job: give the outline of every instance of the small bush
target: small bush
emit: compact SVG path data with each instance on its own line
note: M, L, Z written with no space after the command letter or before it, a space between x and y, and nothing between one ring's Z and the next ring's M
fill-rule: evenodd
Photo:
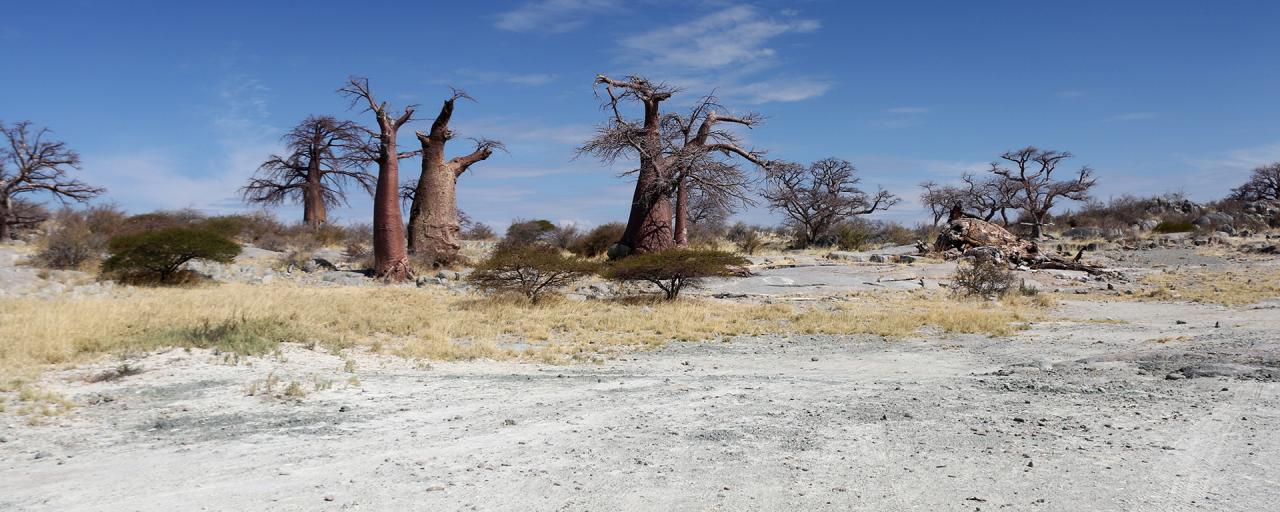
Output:
M470 283L488 292L514 292L522 294L533 303L537 303L543 296L595 271L598 266L594 263L562 255L559 251L545 246L530 245L519 247L502 247L487 259L479 263L467 278Z
M749 255L753 255L763 247L764 243L763 239L756 230L749 230L739 236L736 244L739 250L744 253Z
M847 251L857 251L866 248L872 236L866 225L862 223L845 222L837 225L833 230L836 245L840 250Z
M1153 230L1152 232L1164 234L1190 232L1195 230L1195 226L1190 221L1161 221Z
M576 225L571 223L567 223L557 227L548 234L549 242L555 247L566 250L575 243L577 239L582 235Z
M505 236L499 245L503 247L518 247L550 243L551 234L557 230L556 226L547 220L515 220L508 228Z
M103 264L104 272L115 275L127 282L166 284L172 283L182 265L194 259L203 259L224 263L230 263L240 251L240 246L224 237L205 231L187 228L170 228L157 231L114 237L108 243L108 249L111 255Z
M625 230L625 224L615 222L600 225L575 240L567 250L581 257L593 258L606 253L609 246L619 241Z
M1003 296L1010 290L1014 283L1014 276L1004 262L990 259L973 259L975 260L960 263L953 277L953 283L957 290L969 296L977 295L988 298Z
M711 250L675 249L658 252L631 256L612 263L605 269L604 276L609 279L620 281L640 281L652 283L662 290L666 299L671 300L677 298L681 290L687 286L697 286L702 280L712 277L728 277L736 275L737 268L745 265L749 262L744 258L730 253Z

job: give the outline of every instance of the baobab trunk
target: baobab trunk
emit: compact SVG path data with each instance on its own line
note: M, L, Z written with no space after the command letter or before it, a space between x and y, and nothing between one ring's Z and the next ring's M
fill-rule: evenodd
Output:
M478 138L476 150L467 155L445 160L446 143L454 136L448 126L457 98L470 98L464 92L455 89L452 97L446 100L428 133L416 132L422 147L422 171L415 189L410 213L409 228L409 252L428 260L434 265L450 264L457 260L459 246L457 239L460 229L456 197L456 181L470 166L491 156L493 148L503 148L500 142Z
M304 224L314 227L327 223L327 214L323 194L322 177L319 158L313 157L309 163L306 183L303 188L303 208Z
M11 237L12 207L12 203L11 198L6 195L0 198L0 242L7 240Z
M375 276L386 281L402 281L412 276L406 245L404 222L400 209L399 194L398 160L409 155L397 153L397 131L412 118L414 107L408 107L397 117L392 117L387 111L387 104L377 102L370 92L367 79L352 77L347 86L339 91L357 101L362 99L367 102L369 110L375 114L378 125L378 155L376 160L379 170L374 192L373 225Z
M687 222L688 200L685 180L682 179L678 185L676 197L675 212L674 242L677 247L684 248L688 247L688 231Z
M409 278L411 273L405 240L405 233L398 192L398 158L396 150L396 135L394 131L383 135L378 163L379 173L375 191L373 209L375 268L375 276L390 281L401 281Z
M674 247L671 204L663 168L659 166L656 158L642 154L640 158L640 166L627 225L620 243L628 248L630 253L639 254L663 251ZM649 148L661 148L658 101L645 101L643 146Z
M444 140L432 140L432 136L418 133L423 151L422 172L416 188L410 214L409 248L411 253L427 258L437 264L446 264L456 259L459 248L457 237L460 230L456 202L456 186L457 172L449 167L443 159Z

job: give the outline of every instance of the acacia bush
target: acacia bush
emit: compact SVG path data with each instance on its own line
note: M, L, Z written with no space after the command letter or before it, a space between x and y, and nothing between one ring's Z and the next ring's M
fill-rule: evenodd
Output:
M106 244L110 255L103 264L104 273L114 276L123 281L144 284L171 284L177 281L182 264L195 259L203 259L223 263L230 263L240 251L240 246L222 236L208 231L179 227L114 237Z
M480 262L467 277L468 282L489 293L519 293L535 304L545 296L597 270L598 264L578 258L564 256L558 249L536 244L532 245L500 247L488 258Z
M625 230L625 225L618 222L612 222L597 226L585 234L578 237L568 248L570 252L582 257L593 258L606 253L609 246L619 241Z
M499 244L499 248L518 247L534 245L545 245L551 243L551 236L557 229L555 225L546 219L530 220L516 219L508 228L504 237Z
M625 282L632 281L639 281L651 283L661 289L666 299L671 300L677 298L681 290L688 286L698 286L705 278L718 277L730 277L738 274L740 268L749 263L745 258L723 251L692 249L674 249L665 251L630 256L614 262L605 268L603 275L608 279Z

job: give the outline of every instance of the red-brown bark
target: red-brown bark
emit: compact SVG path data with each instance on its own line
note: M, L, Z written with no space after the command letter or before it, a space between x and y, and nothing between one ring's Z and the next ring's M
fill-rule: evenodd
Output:
M459 247L457 240L460 227L456 196L456 180L475 163L489 158L495 148L503 148L500 142L484 140L478 140L476 149L467 155L445 160L445 146L454 135L448 126L457 99L468 97L460 91L455 91L454 95L444 103L429 132L416 134L422 146L422 172L413 190L409 221L409 252L434 265L442 265L454 262L457 258Z
M408 106L399 116L393 116L389 113L387 104L377 102L370 92L367 79L353 77L340 92L353 98L353 102L367 101L368 110L374 113L378 125L376 162L378 167L378 175L374 193L373 218L373 229L375 266L374 271L375 277L388 281L402 281L412 277L407 250L403 218L400 209L398 167L399 159L409 155L399 153L397 149L397 134L399 129L412 118L415 106Z

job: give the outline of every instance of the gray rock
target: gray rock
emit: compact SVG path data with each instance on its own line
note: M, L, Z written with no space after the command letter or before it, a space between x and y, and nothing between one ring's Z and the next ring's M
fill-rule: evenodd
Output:
M827 254L826 257L827 259L857 262L866 262L866 256L860 253L844 251L834 251Z
M869 258L869 262L882 263L886 263L890 261L888 256L881 254L872 254Z
M631 247L621 244L616 243L611 245L610 245L607 251L607 255L610 260L616 260L625 257L631 253L632 249Z

